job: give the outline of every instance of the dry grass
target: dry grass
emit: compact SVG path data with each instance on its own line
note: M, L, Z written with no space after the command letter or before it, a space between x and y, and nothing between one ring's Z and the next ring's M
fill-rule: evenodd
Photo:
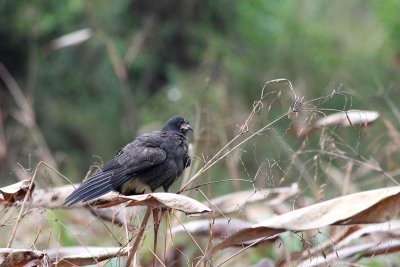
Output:
M148 222L152 210L126 207L122 204L115 205L109 210L97 210L96 203L67 210L58 205L33 204L40 197L30 192L41 192L42 197L55 202L65 198L55 186L71 182L58 171L44 139L39 138L36 146L46 152L33 173L27 170L31 182L25 197L14 203L2 202L0 235L4 237L0 242L2 247L28 249L24 252L44 264L81 265L92 263L101 266L143 265L176 266L204 266L249 265L267 259L280 266L292 265L313 266L340 263L346 265L376 261L384 263L382 256L398 250L398 221L391 218L397 213L397 188L385 190L369 205L357 204L359 208L352 212L326 208L335 212L336 219L319 224L321 217L316 212L306 213L289 227L282 220L291 216L292 211L329 199L374 188L398 185L399 170L392 158L397 158L400 133L389 119L382 115L377 121L357 121L344 111L353 109L351 96L338 87L325 96L310 100L297 96L291 83L284 78L266 82L248 116L219 118L198 109L194 125L196 130L192 148L194 163L183 175L179 193L203 202L214 211L197 219L191 219L176 211L162 211L162 221L156 238L151 230L155 225ZM20 120L34 136L42 136L35 122L33 110L23 96L22 92L2 65L1 73L17 103ZM342 121L321 125L316 121L336 111L344 114ZM42 191L31 186L50 174L52 185ZM338 98L344 98L342 109L331 109L329 104ZM235 127L220 127L215 131L209 127L222 120L227 126L239 122ZM361 195L357 195L342 207L355 206ZM230 177L219 177L217 170L224 169ZM354 220L361 214L367 214L368 220ZM398 255L393 255L386 262L398 262ZM271 220L279 223L282 227L271 227ZM77 244L78 248L68 251L64 248ZM108 250L94 250L93 246L111 248ZM3 256L11 252L3 250L0 254L0 263ZM339 223L345 225L348 221L352 226L332 226ZM253 227L265 223L263 230ZM369 226L363 224L389 221ZM237 233L245 233L235 240ZM229 194L230 190L243 191ZM301 227L306 224L314 227Z

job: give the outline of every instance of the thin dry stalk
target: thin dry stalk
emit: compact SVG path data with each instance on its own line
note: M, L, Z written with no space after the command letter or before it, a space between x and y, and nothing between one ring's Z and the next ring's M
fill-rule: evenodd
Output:
M308 249L306 250L308 251L304 251L295 259L298 261L304 260L308 258L312 258L314 256L318 254L321 254L333 247L341 240L348 235L349 235L349 231L352 227L345 226L342 230L334 235L329 237L326 241ZM281 261L280 265L278 266L283 266L289 262L288 259L290 258L290 254L289 252L287 259Z
M203 186L208 185L220 183L227 182L245 182L251 184L255 183L251 180L243 179L238 178L240 179L224 179L216 181L209 182L205 183L198 184L192 187L187 188L182 192L190 191L194 189L198 189Z
M79 242L79 243L84 249L85 247L86 252L88 252L92 257L98 266L100 266L100 265L97 259L93 254L93 257L89 249L86 248L86 246L82 240L81 240L76 236L73 237ZM73 232L61 221L59 220L56 221L59 223L66 229L71 233ZM48 245L50 243L51 233L50 233L48 241ZM60 240L58 240L58 246L62 245L61 244ZM60 233L58 239L60 239L61 238Z
M136 239L131 249L128 254L128 258L125 267L127 267L131 266L131 263L136 254L137 251L141 240L144 234L144 231L147 225L148 220L150 216L152 209L151 207L148 207L145 214L138 232Z
M34 184L34 179L35 181L36 176L39 166L40 163L39 163L36 168L35 170L32 178L27 192L24 198L23 203L20 210L15 224L12 230L10 238L7 244L7 248L9 248L11 247L16 234L16 232L20 223L22 216L22 215L24 211L25 205L31 195Z
M209 225L209 233L206 249L206 253L208 253L208 251L212 244L212 238L213 234L212 227L215 222L215 218L212 218L212 222ZM203 267L206 267L206 263L208 262L204 261L203 262Z
M217 206L213 203L212 202L203 191L199 189L198 191L201 193L208 203L210 203L211 207L212 205L214 209L218 211L218 213L222 214L220 215L222 216L228 220L230 220ZM214 216L214 213L213 214Z
M186 228L185 226L179 218L174 214L175 217L182 226L186 232L192 240L203 255L204 257L205 253L204 252L201 248L199 244L198 244L194 238Z
M271 122L261 128L240 142L234 146L224 153L223 153L226 149L228 147L237 139L240 135L235 136L231 141L215 154L213 158L208 161L207 162L189 181L185 183L183 187L180 189L178 193L180 193L184 191L189 184L190 184L199 177L205 172L217 163L239 147L250 140L264 131L282 119L288 116L289 112L286 112Z
M262 89L260 100L256 101L250 114L244 123L240 128L239 133L216 153L211 159L206 162L204 166L191 177L181 188L177 193L182 193L187 187L191 183L199 177L205 172L217 163L239 147L261 133L282 119L286 117L294 112L297 112L297 109L289 109L289 111L281 115L270 123L253 133L249 136L231 148L228 148L245 133L248 132L249 124L257 112L262 108L263 104L263 99L268 96L272 92L264 93L265 88L269 85L275 83L280 83L284 82L288 83L290 89L293 94L294 99L297 101L297 97L294 91L290 81L286 79L276 79L265 83Z
M240 250L228 257L221 262L215 267L218 267L224 265L224 264L248 249L261 242L265 240L266 240L270 239L275 238L276 235L274 235L272 236L260 239L247 246L246 246ZM206 260L205 258L204 260Z
M154 233L153 248L155 253L157 252L158 234L159 227L163 213L165 213L162 211L159 217L160 208L153 208L152 213L153 211L153 227ZM156 258L153 258L153 266L156 266Z
M156 254L153 250L152 251L150 247L149 249L150 251L153 255L154 259L153 266L156 266L156 263L155 265L156 261L154 260L157 260L162 266L166 267L166 266Z
M317 150L309 150L301 152L304 153L313 153L327 155L332 156L354 162L355 163L360 166L363 166L368 168L379 173L380 173L391 180L396 186L400 185L400 183L390 175L390 173L382 169L382 168L377 161L369 162L361 160L356 159L349 156L333 152Z
M306 181L310 188L314 196L317 198L319 197L319 189L316 183L311 175L308 171L304 164L300 159L298 156L299 152L293 152L293 150L288 147L288 144L284 143L286 144L281 145L281 146L283 150L290 159L291 157L291 162L297 170L302 176ZM277 137L274 136L275 140ZM281 140L276 140L279 141Z
M175 214L174 215L175 217L182 226L191 239L197 247L202 254L203 256L203 258L205 258L205 254L204 252L194 238L190 233L185 226ZM200 261L195 265L197 266L202 262ZM207 258L206 260L211 264Z

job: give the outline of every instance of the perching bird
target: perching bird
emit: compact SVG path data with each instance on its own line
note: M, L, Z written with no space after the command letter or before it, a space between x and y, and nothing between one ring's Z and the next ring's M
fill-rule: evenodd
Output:
M66 199L64 205L68 206L81 201L87 201L98 197L114 190L125 195L143 194L148 189L152 192L161 187L167 192L172 183L181 175L184 169L190 165L191 161L188 149L189 143L186 134L188 130L194 131L189 123L182 117L176 116L168 120L168 121L161 131L156 131L141 135L137 137L118 152L115 157L106 163L101 170L82 182L79 187L72 192Z

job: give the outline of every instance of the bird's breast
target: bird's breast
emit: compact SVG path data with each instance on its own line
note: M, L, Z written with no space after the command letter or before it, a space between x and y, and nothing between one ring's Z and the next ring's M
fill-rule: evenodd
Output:
M134 177L133 177L122 185L119 190L119 192L125 195L134 195L138 194L149 193L152 191L149 186L142 182L140 178L136 176Z

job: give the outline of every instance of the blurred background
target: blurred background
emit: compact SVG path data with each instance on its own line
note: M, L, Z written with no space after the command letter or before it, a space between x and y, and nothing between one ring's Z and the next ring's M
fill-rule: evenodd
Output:
M108 160L120 148L142 132L159 129L169 117L180 113L195 126L195 134L189 137L196 143L195 159L199 166L237 133L260 96L265 81L285 77L290 80L297 95L306 101L326 96L338 91L346 93L330 98L321 104L325 108L344 110L352 108L379 111L396 129L400 117L398 113L400 69L400 2L396 0L378 1L319 1L315 0L301 1L147 1L121 0L112 2L71 0L67 1L21 1L1 0L0 5L0 53L1 71L0 96L0 187L29 175L40 160L44 160L74 182L80 182L93 164ZM299 149L301 141L289 130L297 118L273 125L274 131L256 138L229 160L211 169L207 179L254 177L263 162L269 162L271 169L260 186L278 182L285 176L288 184L302 176L289 179L290 174L285 171L290 164L290 154ZM360 130L344 130L343 143L353 148L354 157L361 155L378 157L386 168L397 155L397 149L386 150L390 143L385 124L380 122L368 128L368 134ZM253 121L252 129L257 129L290 108L293 98L288 98L279 108L268 110L266 105ZM314 134L307 139L308 145L320 147L321 134ZM286 90L287 86L273 86L264 90ZM222 185L213 187L223 191L233 190ZM305 161L313 156L305 155ZM59 177L60 183L66 183Z

